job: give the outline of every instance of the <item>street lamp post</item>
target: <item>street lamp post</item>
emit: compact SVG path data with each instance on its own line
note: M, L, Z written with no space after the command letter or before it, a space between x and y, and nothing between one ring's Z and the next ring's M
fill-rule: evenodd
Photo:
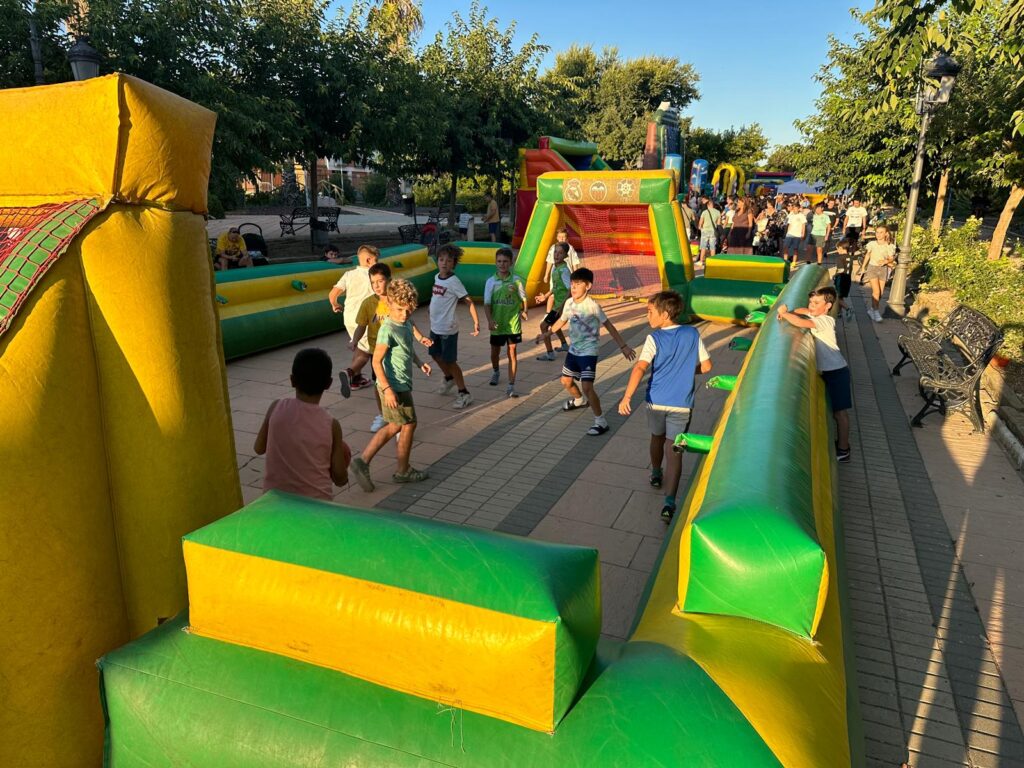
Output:
M75 80L78 81L98 77L101 56L88 42L87 38L79 38L69 50L67 56Z
M932 58L923 74L926 79L939 81L937 86L922 82L919 87L915 111L922 116L921 128L918 140L912 182L910 188L902 240L890 289L888 307L899 316L906 312L906 283L910 260L913 229L923 171L927 132L933 111L949 101L956 77L962 67L954 59L940 50Z

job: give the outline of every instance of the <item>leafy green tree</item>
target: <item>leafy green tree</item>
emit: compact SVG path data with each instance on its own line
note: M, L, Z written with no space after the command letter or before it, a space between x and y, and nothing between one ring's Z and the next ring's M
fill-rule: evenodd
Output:
M33 21L39 41L43 83L51 83L69 80L72 75L65 55L71 43L62 26L62 21L71 14L71 3L66 0L38 0L31 2L24 0L0 0L0 88L31 86L35 84L35 70L31 42L31 28Z
M500 177L514 168L517 158L517 147L534 137L543 124L543 101L538 80L539 63L547 48L538 43L536 34L518 49L513 42L515 24L501 30L496 19L487 17L486 10L474 1L466 18L456 12L444 31L423 49L420 59L428 92L434 94L444 107L439 111L437 127L441 140L411 159L419 167L409 169L423 173L446 174L450 180L450 216L454 217L458 177L478 173Z
M768 155L763 165L766 171L779 171L796 172L799 166L799 158L806 148L802 143L797 142L784 145L776 145Z
M686 120L683 125L687 136L687 156L694 159L701 158L707 160L712 173L720 164L727 163L740 167L748 174L761 163L768 146L768 140L758 122L743 126L738 129L731 128L721 131L698 127L690 127L690 121Z
M603 73L618 60L614 49L605 49L600 56L589 46L573 44L566 50L556 54L554 65L543 74L541 81L545 102L545 111L549 124L546 129L553 135L578 140L587 140L586 119L595 107Z

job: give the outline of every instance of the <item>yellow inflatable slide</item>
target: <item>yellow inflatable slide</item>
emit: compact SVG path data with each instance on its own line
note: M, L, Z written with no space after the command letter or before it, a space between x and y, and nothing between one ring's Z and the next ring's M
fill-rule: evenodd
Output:
M78 83L1 91L0 189L0 507L0 766L97 765L102 751L103 725L95 659L179 612L186 604L185 574L180 552L181 536L241 506L204 217L215 115L184 99L130 77L114 75Z

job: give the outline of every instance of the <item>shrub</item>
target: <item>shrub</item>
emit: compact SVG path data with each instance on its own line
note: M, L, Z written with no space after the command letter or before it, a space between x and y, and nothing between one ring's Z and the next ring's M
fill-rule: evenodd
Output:
M1002 258L990 261L986 259L987 243L978 239L980 220L972 218L963 226L957 229L945 229L936 241L928 230L915 228L912 258L924 271L925 283L921 286L922 290L949 290L956 296L957 301L983 312L1004 329L1004 341L999 354L1019 362L1024 362L1024 266L1021 259Z
M388 180L386 176L374 173L367 178L363 192L363 197L366 204L372 206L382 206L386 203L387 197Z

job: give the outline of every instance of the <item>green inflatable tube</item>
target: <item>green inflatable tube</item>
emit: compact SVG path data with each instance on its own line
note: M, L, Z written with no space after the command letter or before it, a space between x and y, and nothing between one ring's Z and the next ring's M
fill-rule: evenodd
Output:
M738 376L733 375L720 375L712 377L706 384L706 387L710 389L718 389L728 391L732 391L736 385Z
M678 453L687 452L706 454L710 453L714 441L713 436L690 433L682 433L677 435L673 443L673 450Z

